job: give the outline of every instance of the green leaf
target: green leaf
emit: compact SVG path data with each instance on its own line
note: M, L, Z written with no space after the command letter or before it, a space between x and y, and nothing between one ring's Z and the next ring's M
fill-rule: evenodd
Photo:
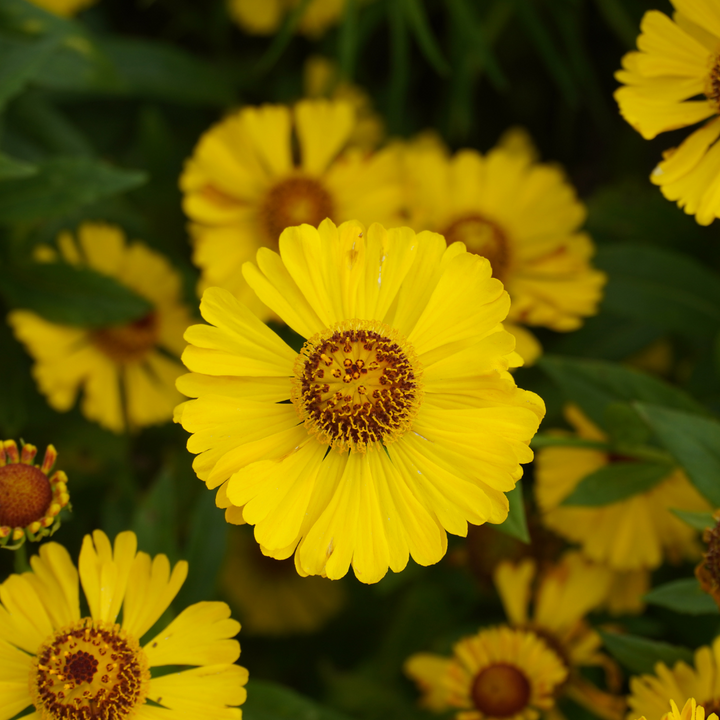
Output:
M338 54L340 75L344 78L350 80L354 79L356 66L358 50L358 0L347 0L338 34Z
M0 37L0 110L10 98L17 94L35 77L58 46L59 38L53 35L40 39L26 40L3 34Z
M51 322L88 327L102 327L129 322L144 316L152 310L152 304L112 278L89 269L76 267L63 263L17 265L6 269L0 276L0 289L13 306L34 311Z
M292 690L275 683L257 680L251 680L247 685L248 692L247 701L242 705L243 715L243 720L348 720L347 717L333 710L322 706Z
M716 524L716 520L711 512L681 510L676 508L671 508L671 511L678 517L691 527L702 532L707 528L713 528Z
M610 446L604 442L582 438L570 435L562 435L536 434L531 441L531 446L533 450L549 447L574 447L595 449L604 452L610 452Z
M624 44L627 49L634 49L637 37L639 33L639 29L635 23L621 0L596 0L596 4L607 25L615 34L618 39Z
M527 544L531 543L527 523L523 495L523 491L520 479L514 489L506 494L509 504L509 512L508 516L504 522L495 527L502 532Z
M642 403L637 403L638 412L648 423L661 443L685 470L698 491L716 508L720 506L720 424L717 420L665 407Z
M601 506L616 502L649 490L669 475L673 468L667 464L644 462L616 462L607 464L596 471L584 477L570 494L562 502L562 506Z
M697 579L693 578L681 579L658 586L654 588L644 596L646 602L681 613L694 615L711 614L716 614L720 613L714 599L708 594L703 591Z
M391 0L387 5L390 33L390 72L388 106L388 120L390 133L399 133L404 124L403 119L410 77L410 48L408 40L408 29L404 12L404 0Z
M614 363L604 361L545 355L538 362L538 366L550 376L562 390L567 400L577 403L596 425L605 428L605 410L610 403L620 401L630 402L635 400L654 403L691 412L705 413L705 409L691 397L682 391L660 380L633 369Z
M38 164L38 171L34 176L5 182L0 197L0 223L9 223L48 219L61 216L105 197L127 191L144 183L148 177L142 172L117 168L101 161L82 157L67 158L53 158Z
M139 549L153 556L159 553L167 554L171 562L176 562L179 557L177 545L177 509L175 499L177 493L173 476L167 469L162 469L149 491L140 502L134 515L132 528L137 536Z
M421 50L425 58L433 67L438 74L444 76L449 74L450 68L439 47L430 27L423 5L417 0L403 0L405 15Z
M605 410L604 424L610 437L610 443L618 452L620 448L642 446L650 439L651 431L638 415L636 409L628 403L615 402L609 404Z
M720 276L686 255L650 246L618 244L609 246L600 246L594 261L598 267L608 273L609 281L605 289L603 308L617 315L649 323L664 330L678 332L690 337L714 335L720 328Z
M255 69L255 74L262 75L269 71L278 61L289 44L298 25L311 0L301 0L291 12L287 14L283 23L279 30L275 34L274 38L270 46L260 60Z
M4 180L21 178L31 176L37 173L37 167L31 164L0 154L0 181Z
M644 638L630 635L622 635L608 631L598 630L608 651L627 669L633 673L653 673L656 663L662 662L671 667L677 662L682 660L689 664L693 663L693 655L690 649Z

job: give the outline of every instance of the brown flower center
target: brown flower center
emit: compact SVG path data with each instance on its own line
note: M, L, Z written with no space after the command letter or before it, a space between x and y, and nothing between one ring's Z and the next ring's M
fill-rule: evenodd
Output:
M711 69L706 83L705 94L708 99L716 105L719 112L720 110L720 54L709 57Z
M324 219L333 215L333 203L330 195L320 182L314 179L305 177L292 177L279 182L270 189L263 202L260 211L260 217L270 244L276 248L281 233L285 228L305 224L317 227Z
M159 329L158 319L155 312L151 312L141 318L127 324L94 330L91 334L91 340L98 348L115 362L124 363L140 360L157 344Z
M146 657L136 640L126 634L119 626L86 618L56 632L40 647L31 669L30 686L32 701L44 720L125 720L145 699L150 676Z
M0 525L12 528L24 528L36 521L42 520L50 505L53 495L52 488L47 476L38 468L24 463L10 463L0 468Z
M705 711L705 716L707 720L711 713L714 713L720 717L720 699L712 699L701 704Z
M397 332L380 322L355 319L342 322L306 341L296 362L292 393L292 400L308 431L320 441L339 450L363 451L372 443L389 443L401 436L411 425L421 402L420 368L412 348Z
M486 218L479 214L469 214L456 219L442 232L448 244L459 241L464 243L469 251L487 258L491 264L493 276L503 281L511 260L508 239L500 227L493 221Z
M499 663L485 668L474 679L471 692L473 701L477 709L484 714L493 717L510 717L520 712L527 707L531 694L531 686L526 676L516 667L512 665Z

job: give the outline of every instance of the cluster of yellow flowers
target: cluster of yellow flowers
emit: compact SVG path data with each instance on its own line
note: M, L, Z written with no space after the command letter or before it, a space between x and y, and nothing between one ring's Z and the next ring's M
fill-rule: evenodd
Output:
M341 604L341 590L326 583L352 572L363 583L375 583L413 561L427 567L446 555L449 534L466 537L470 525L505 522L511 493L534 457L529 445L546 411L542 398L517 386L513 369L534 362L543 350L529 327L571 332L597 311L607 277L592 266L593 241L582 229L586 210L558 166L541 162L527 134L514 128L484 155L470 148L451 153L434 134L384 141L382 124L362 91L336 81L331 67L318 59L308 75L308 97L292 105L247 106L228 114L201 136L179 179L199 281L201 325L183 301L180 275L161 254L106 223L86 223L36 250L35 261L88 267L114 279L148 301L152 311L128 324L88 328L60 325L25 309L12 310L8 323L32 356L35 383L56 411L66 412L79 400L85 417L116 433L174 420L188 432L195 473L215 494L229 524L254 526L255 542L235 534L223 582L257 632L312 631ZM545 564L531 557L497 563L492 576L508 621L457 641L450 656L423 652L408 657L403 670L418 684L423 707L467 720L562 718L557 701L568 697L603 719L717 720L720 709L720 639L696 651L694 667L682 662L631 678L628 700L622 698L620 673L586 616L602 607L612 614L640 612L651 572L666 561L701 560L698 534L671 511L709 512L712 508L678 468L651 489L599 508L562 505L584 477L609 464L628 460L602 448L608 437L575 406L566 407L569 436L598 445L545 447L536 456L534 494L541 524L574 547ZM32 707L37 720L240 718L248 672L239 665L238 624L222 601L192 604L161 630L155 627L187 578L187 563L138 552L134 532L121 532L113 543L99 530L84 539L77 569L63 546L49 541L30 562L33 570L11 575L0 588L0 720L7 720ZM709 0L674 0L674 19L652 10L644 18L637 51L625 56L616 95L622 114L644 137L710 119L656 167L651 180L703 225L720 216L720 9ZM37 467L35 446L0 442L0 547L16 548L54 533L69 499L66 475L54 468L57 453L51 445ZM272 33L298 0L231 0L228 11L249 33ZM317 36L343 12L343 0L313 0L297 28ZM260 569L252 594L232 581L240 566L260 568L267 559L290 571L268 582ZM720 580L706 557L698 576L720 597ZM308 599L289 615L277 598L297 595L300 583ZM604 690L582 673L588 666L604 671ZM47 1L37 3L64 15L80 9ZM81 612L80 583L89 611Z

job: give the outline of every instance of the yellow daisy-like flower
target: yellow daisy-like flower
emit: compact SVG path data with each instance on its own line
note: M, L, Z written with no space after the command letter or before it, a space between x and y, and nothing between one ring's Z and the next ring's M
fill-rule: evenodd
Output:
M700 225L709 225L720 213L720 118L716 117L720 111L720 12L714 0L671 0L676 11L672 19L656 10L646 12L641 23L641 33L637 41L638 50L626 54L622 60L623 69L616 73L616 78L625 86L614 92L621 114L647 140L663 132L697 124L709 118L713 119L696 130L678 147L666 152L663 160L651 174L651 181L659 186L664 196L695 217Z
M191 319L186 306L181 303L181 278L163 256L137 241L127 244L121 229L109 225L86 223L79 228L77 243L69 233L59 235L58 244L63 261L79 266L85 265L118 281L149 301L154 309L147 315L125 325L91 328L63 325L47 321L33 312L22 310L11 311L7 320L35 360L33 374L40 390L54 409L62 413L71 409L81 388L83 392L81 410L86 417L115 432L121 432L125 426L125 417L132 428L169 421L180 397L173 385L183 369L177 358L184 347L182 336ZM50 261L57 259L53 250L41 248L41 258Z
M295 554L296 567L301 575L325 574L333 580L346 574L351 563L359 580L376 583L388 570L402 571L411 555L421 566L437 562L446 551L446 531L465 536L468 523L502 522L508 514L507 493L522 475L521 464L533 459L528 445L545 411L540 397L517 388L508 368L521 361L513 351L514 339L501 326L510 300L485 260L435 234L372 225L367 232L354 220L338 227L327 219L316 229L308 225L286 230L279 239L280 254L264 248L243 269L245 278L261 300L306 341L298 354L226 291L212 287L202 296L201 313L210 324L189 327L183 360L193 374L180 378L178 388L193 399L179 407L176 417L192 435L187 448L198 455L193 466L209 488L219 488L217 501L230 521L251 522L264 553L280 559Z
M595 449L557 446L539 450L536 461L535 492L544 524L570 541L579 543L588 557L615 570L627 571L659 567L664 558L677 563L684 558L697 559L700 555L697 532L672 513L671 509L706 511L710 508L681 470L675 470L666 478L649 490L611 504L595 507L561 506L561 502L570 494L584 477L611 462L630 460ZM565 410L567 420L575 429L580 438L605 442L608 438L573 405Z
M24 710L35 710L25 717L31 720L197 720L240 720L248 671L234 664L240 653L239 643L233 639L240 629L224 602L199 602L185 609L161 632L141 646L140 641L166 610L186 579L188 564L180 560L172 570L166 555L151 556L136 550L136 535L130 531L118 534L113 547L103 531L84 538L77 571L67 551L57 543L44 544L31 560L32 572L10 576L0 587L0 719L8 720ZM151 670L165 666L193 666L185 670L154 676ZM90 616L81 616L78 579L82 585ZM122 623L115 622L122 608Z
M661 720L706 720L718 720L718 714L713 712L706 716L706 711L702 706L697 704L694 698L690 698L686 702L681 712L674 700L670 700L671 710L663 715ZM647 720L643 716L637 720Z
M530 629L546 640L556 651L564 663L568 673L568 679L562 690L563 694L607 720L618 720L624 704L622 700L600 690L581 675L578 669L584 666L598 666L604 668L611 685L618 684L617 668L611 660L600 651L602 640L585 619L586 614L597 608L606 600L611 583L611 575L606 569L588 561L575 551L565 554L559 563L543 572L535 589L536 563L529 558L515 564L506 561L499 564L494 573L494 581L511 626ZM533 615L527 612L533 599Z
M204 134L187 164L180 181L184 196L183 207L191 222L190 230L194 243L193 261L201 268L200 290L215 285L228 289L257 314L268 313L244 280L242 274L242 264L254 259L258 249L264 246L277 250L279 237L284 228L305 223L316 226L327 217L337 223L357 218L366 223L399 224L402 197L397 150L387 149L369 156L357 147L347 147L357 127L355 112L349 102L305 99L292 109L284 106L247 107L228 117ZM297 144L298 161L293 159L293 143Z
M300 4L301 0L228 0L228 9L231 17L245 32L256 35L269 35L275 33L286 15ZM310 0L297 25L297 31L312 38L316 38L323 34L329 27L338 21L344 10L346 0Z
M48 11L60 16L66 17L70 17L87 8L96 3L99 0L29 0L34 4Z
M59 514L62 508L68 505L67 478L65 472L58 470L49 476L57 458L57 452L52 444L47 447L42 464L38 467L33 463L38 449L30 444L24 444L20 452L14 440L0 441L0 546L15 550L28 539L35 541L54 533L60 525Z
M229 551L221 575L221 586L225 596L243 619L244 632L262 635L284 635L313 632L320 628L340 610L344 601L344 593L341 585L320 577L303 578L298 575L291 560L278 561L263 555L254 539L240 528L231 528Z
M650 569L642 568L637 570L627 571L621 571L609 570L611 577L610 587L605 601L602 606L612 615L638 614L644 611L646 604L642 597L651 589Z
M500 626L481 630L475 635L463 638L453 646L453 656L449 658L429 653L419 653L409 657L404 666L405 673L416 682L423 695L420 703L429 709L440 712L450 709L458 709L456 720L536 720L541 712L553 708L557 691L567 677L567 668L554 649L532 631Z
M535 337L522 326L535 325L568 332L581 326L583 317L596 314L606 276L589 265L594 249L590 236L579 231L587 212L564 175L556 166L536 163L532 146L515 133L484 156L473 150L462 150L451 157L441 143L424 140L407 145L403 151L408 197L409 225L417 230L429 229L443 234L449 243L462 240L470 251L488 257L495 276L503 282L512 300L507 327L518 339L517 351L529 363L542 351Z
M720 638L716 638L711 647L703 646L694 652L694 668L682 661L678 661L671 670L663 661L655 664L655 675L645 674L630 678L630 694L628 698L629 711L626 716L626 720L635 720L640 714L650 718L664 717L667 712L668 703L677 698L693 698L697 700L697 711L708 715L716 713L720 715Z

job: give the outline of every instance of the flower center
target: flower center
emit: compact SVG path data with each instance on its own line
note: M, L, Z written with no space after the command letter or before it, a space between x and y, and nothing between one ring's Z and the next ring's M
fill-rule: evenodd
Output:
M464 243L469 251L487 258L491 264L493 276L498 279L503 280L510 262L510 252L509 245L506 235L496 223L478 214L469 214L456 219L442 232L448 244L460 241Z
M135 639L126 634L118 625L94 621L90 618L86 618L58 631L41 646L31 668L30 689L33 702L44 720L126 720L134 714L135 709L144 702L150 677L147 658Z
M0 525L12 528L25 527L32 523L43 519L51 503L53 496L52 488L47 476L38 468L24 463L11 463L0 468Z
M471 691L473 700L477 709L484 714L493 717L511 717L526 708L530 699L531 687L527 678L519 669L512 665L506 664L496 664L485 668L475 678Z
M705 717L707 718L713 713L717 714L720 718L720 699L715 700L710 700L701 704L705 711Z
M156 345L159 333L158 320L156 312L151 312L143 317L128 324L99 329L92 331L91 336L92 341L99 349L116 362L123 363L140 360Z
M711 70L706 83L705 93L707 98L716 105L719 112L720 110L720 54L710 57Z
M281 233L285 228L306 223L316 227L326 218L333 215L333 203L330 195L316 179L301 177L293 177L284 180L273 186L267 194L260 210L261 219L270 242L276 247Z
M308 340L296 360L291 399L310 434L315 435L319 441L340 450L363 451L372 443L390 443L403 434L411 425L422 400L421 369L411 345L394 330L380 322L354 319L341 322Z

